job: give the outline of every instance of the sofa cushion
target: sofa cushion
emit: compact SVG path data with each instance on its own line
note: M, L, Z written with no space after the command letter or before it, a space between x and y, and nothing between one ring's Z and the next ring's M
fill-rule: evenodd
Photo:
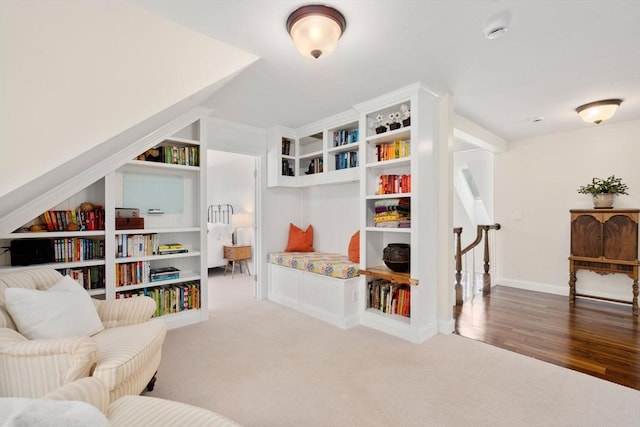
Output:
M69 276L65 276L56 285L45 291L14 287L5 290L6 307L21 334L30 339L53 338L59 338L73 336L93 335L104 329L91 298L81 285Z
M125 380L143 369L161 349L166 333L166 323L161 319L152 319L139 324L106 329L92 337L99 347L97 366L92 375L99 378L112 390Z

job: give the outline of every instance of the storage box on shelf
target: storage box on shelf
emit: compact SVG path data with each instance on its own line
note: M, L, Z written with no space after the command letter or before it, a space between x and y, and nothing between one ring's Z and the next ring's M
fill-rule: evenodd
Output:
M0 257L0 268L29 268L32 264L48 265L80 281L92 296L110 299L146 294L155 298L158 306L157 316L165 316L170 328L203 320L208 318L206 288L206 262L200 248L206 247L206 219L203 215L206 185L206 156L201 156L200 144L201 132L199 119L179 132L161 141L96 182L59 204L54 206L13 233L0 237L0 246L7 247L11 246L33 248L38 250L4 252ZM150 281L151 269L173 267L180 272L160 281ZM185 250L159 251L160 245L180 243ZM11 258L18 253L19 265L12 265Z
M432 264L421 258L421 254L431 252L424 247L437 244L437 236L431 234L426 241L427 230L432 229L436 219L421 208L437 201L437 195L427 186L422 186L426 168L437 169L436 160L429 157L429 147L425 146L419 151L416 144L434 144L433 132L434 110L431 104L435 97L419 85L414 85L380 97L355 107L360 113L360 132L364 137L362 152L365 162L361 171L361 192L363 207L361 211L361 269L363 301L362 323L366 325L414 342L421 342L437 332L437 311L436 290L437 272L425 268ZM411 253L409 272L397 272L390 269L383 263L383 253L386 246L393 243L409 244ZM376 130L381 122L395 123Z

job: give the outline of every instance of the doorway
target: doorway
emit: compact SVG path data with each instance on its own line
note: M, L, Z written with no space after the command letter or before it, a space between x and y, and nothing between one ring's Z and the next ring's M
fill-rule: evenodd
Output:
M256 300L256 242L255 227L257 215L256 182L257 157L253 155L235 153L217 150L207 150L207 205L222 213L209 219L207 239L208 243L208 305L210 312ZM236 261L231 261L227 258L230 254Z

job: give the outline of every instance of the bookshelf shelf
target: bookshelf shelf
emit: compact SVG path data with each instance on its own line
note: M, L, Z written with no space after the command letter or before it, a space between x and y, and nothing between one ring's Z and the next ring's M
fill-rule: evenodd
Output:
M163 260L181 258L196 257L200 257L201 255L200 251L188 251L190 252L181 253L158 255L154 255L131 257L120 257L115 259L115 264L143 261L148 261Z
M185 282L195 281L200 280L200 276L194 272L187 272L181 271L179 278L165 280L155 281L150 281L137 284L134 285L116 286L115 291L118 292L123 292L147 288L177 284Z
M381 227L377 227L367 226L364 230L368 232L379 233L390 233L407 234L411 234L411 228L398 228L386 227L388 228Z
M182 171L198 172L201 168L198 166L194 166L174 164L170 164L166 163L149 161L139 160L130 160L126 165L131 166L138 168L159 169Z
M372 308L368 308L365 313L370 316L375 316L376 318L380 318L392 321L393 323L397 322L406 326L410 326L411 320L409 317L398 315L396 314L386 313L380 310Z
M22 239L45 238L61 238L84 237L90 237L105 236L105 230L96 230L94 231L82 231L68 232L70 231L62 232L21 232L11 233L5 236L1 236L0 239Z
M393 281L399 283L418 286L418 280L411 278L410 274L405 272L395 272L389 269L385 266L374 266L363 270L359 270L359 275L366 275L374 277Z

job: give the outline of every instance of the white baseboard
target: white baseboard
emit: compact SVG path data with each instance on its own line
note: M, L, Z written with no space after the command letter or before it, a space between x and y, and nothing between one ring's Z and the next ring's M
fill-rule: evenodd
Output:
M455 327L455 321L452 317L451 319L440 319L438 322L438 332L445 335L449 335L454 331Z
M568 284L564 286L553 285L549 284L506 278L502 277L498 277L495 282L501 285L521 289L541 292L553 294L558 295L569 296L569 288Z
M565 296L569 296L569 287L568 283L563 286L540 283L506 278L497 278L496 282L500 285L521 289L541 292ZM599 297L622 300L630 300L631 298L630 294L622 294L593 291L589 290L584 292ZM579 288L576 292L582 292Z

